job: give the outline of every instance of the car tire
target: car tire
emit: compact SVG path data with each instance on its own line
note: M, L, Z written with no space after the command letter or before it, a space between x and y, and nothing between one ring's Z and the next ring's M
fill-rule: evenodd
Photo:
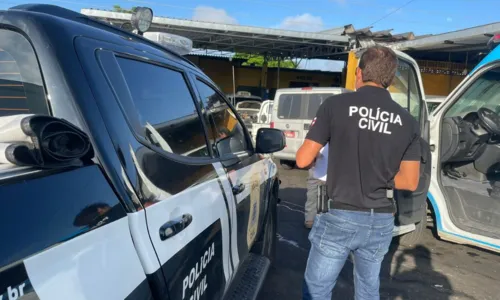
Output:
M254 246L252 252L259 254L268 258L272 264L275 258L276 253L277 237L277 200L278 190L270 192L270 196L269 209L265 221L263 231L259 239ZM279 187L275 187L275 189L279 189Z
M291 161L284 160L280 160L280 165L281 165L283 169L287 170L291 170L294 169L295 165L295 163Z
M409 233L405 234L399 238L399 244L405 246L414 246L418 244L422 239L425 229L426 231L427 225L427 204L426 202L426 207L423 214L422 219L416 224L414 225L416 226L415 230Z

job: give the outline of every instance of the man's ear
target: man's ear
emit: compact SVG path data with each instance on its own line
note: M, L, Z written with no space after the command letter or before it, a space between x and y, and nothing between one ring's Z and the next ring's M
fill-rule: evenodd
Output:
M362 70L358 67L356 70L356 80L360 80L358 81L362 82Z
M357 90L362 85L363 81L362 74L362 70L358 67L357 66L355 74L356 80L355 85Z

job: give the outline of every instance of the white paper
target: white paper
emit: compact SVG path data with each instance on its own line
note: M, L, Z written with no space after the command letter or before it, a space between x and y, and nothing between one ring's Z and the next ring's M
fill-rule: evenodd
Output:
M327 143L320 151L316 159L316 162L313 168L312 177L319 180L326 181L327 177L328 155L328 152L329 144Z
M12 144L8 143L0 143L0 164L8 164L12 165L12 164L7 158L6 152L8 147Z
M31 138L25 135L21 128L21 121L25 118L32 115L28 114L23 114L19 115L15 115L11 116L0 117L0 143L26 142L31 142Z

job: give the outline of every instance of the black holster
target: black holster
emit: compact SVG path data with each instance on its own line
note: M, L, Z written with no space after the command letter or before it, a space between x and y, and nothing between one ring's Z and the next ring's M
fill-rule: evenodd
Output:
M317 213L319 214L328 212L332 207L331 206L332 202L329 198L327 194L327 188L326 184L318 184L317 189L318 189L317 206Z
M395 192L393 188L388 188L387 191L387 196L388 200L392 203L393 209L393 214L396 215L398 210L397 209L397 205L395 200L394 195Z

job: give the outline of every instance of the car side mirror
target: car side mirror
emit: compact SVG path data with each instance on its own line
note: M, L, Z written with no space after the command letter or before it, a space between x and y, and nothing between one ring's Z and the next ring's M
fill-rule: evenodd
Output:
M284 134L281 130L277 129L267 128L260 128L257 133L256 142L256 152L261 154L265 154L272 153L280 151L284 149L286 145L286 139Z
M267 116L266 115L262 115L261 117L261 121L262 123L266 123L267 121Z

